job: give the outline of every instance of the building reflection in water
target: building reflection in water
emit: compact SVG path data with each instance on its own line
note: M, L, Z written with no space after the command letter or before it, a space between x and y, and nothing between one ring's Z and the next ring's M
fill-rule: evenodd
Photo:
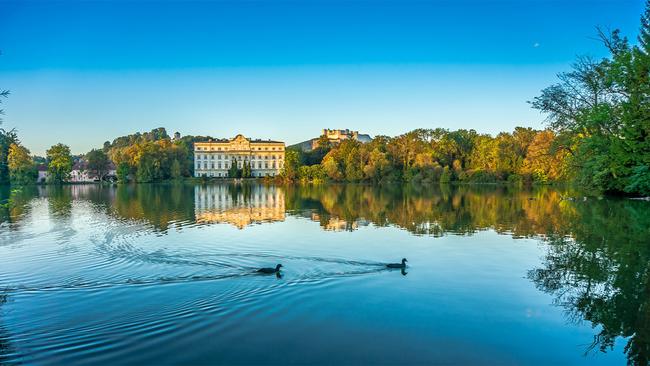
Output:
M284 221L285 217L285 200L284 193L281 187L257 185L208 185L204 186L195 186L194 190L195 214L196 222L201 224L224 223L232 224L240 229L253 224Z
M366 226L370 225L368 221L364 219L359 219L350 221L337 217L323 217L320 213L312 212L309 218L313 221L320 222L323 230L330 231L352 231L356 230L360 227Z

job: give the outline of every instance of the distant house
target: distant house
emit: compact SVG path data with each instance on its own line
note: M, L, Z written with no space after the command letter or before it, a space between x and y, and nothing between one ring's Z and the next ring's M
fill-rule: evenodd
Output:
M70 180L68 181L74 183L81 182L99 182L101 177L97 176L94 172L88 169L86 161L80 160L73 165L70 175ZM106 179L110 180L116 177L116 168L114 164L110 161L108 168L107 174L103 177L105 181Z
M43 164L39 164L37 167L38 174L37 179L37 183L45 183L47 179L48 173L48 169L47 165Z
M68 182L73 183L99 182L100 178L95 173L88 170L86 161L79 160L73 164L73 165ZM44 164L40 164L37 168L38 174L37 183L46 183L48 176L48 167ZM110 161L107 173L104 177L104 180L116 180L116 166Z
M87 169L87 163L79 161L74 164L70 173L70 177L69 182L92 182L95 180L90 177L89 171Z

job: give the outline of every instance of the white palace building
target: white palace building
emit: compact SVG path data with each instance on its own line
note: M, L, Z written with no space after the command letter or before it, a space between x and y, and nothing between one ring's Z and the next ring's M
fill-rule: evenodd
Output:
M213 140L206 142L195 142L194 147L195 177L228 177L228 172L233 161L237 162L238 168L242 169L245 162L250 164L252 177L277 176L283 167L285 154L285 142L266 140L252 140L240 134L232 139Z

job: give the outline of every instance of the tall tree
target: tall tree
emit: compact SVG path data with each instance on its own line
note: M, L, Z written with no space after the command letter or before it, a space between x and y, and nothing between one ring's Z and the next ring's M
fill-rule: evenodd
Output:
M59 184L68 180L69 180L70 174L72 168L73 162L69 147L66 145L59 143L47 150L46 154L48 162L48 180L52 183Z
M0 128L0 184L8 184L10 181L8 163L8 159L9 149L12 144L18 144L19 142L18 137L14 129L10 130L7 130Z
M34 184L38 176L35 165L31 157L28 149L15 143L12 143L9 149L8 156L8 166L10 174L10 179L12 184L24 185L29 184Z
M88 170L95 174L100 181L103 181L109 170L110 162L109 158L103 150L95 149L86 154L87 166Z

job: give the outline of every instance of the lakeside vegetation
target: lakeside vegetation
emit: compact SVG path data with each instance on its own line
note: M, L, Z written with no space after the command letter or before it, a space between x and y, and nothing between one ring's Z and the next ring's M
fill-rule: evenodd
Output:
M503 132L495 136L480 134L473 130L417 129L395 137L379 136L365 145L352 139L332 146L326 138L320 138L318 149L308 152L287 148L283 172L276 180L288 182L358 182L473 183L546 184L558 182L571 182L582 188L615 194L650 195L650 0L641 21L637 45L633 45L616 30L612 32L597 31L610 56L600 60L579 56L570 71L558 74L559 82L546 88L530 102L531 106L547 116L548 129L540 130L518 127L512 132ZM207 141L210 137L188 136L171 139L163 127L151 131L120 137L85 155L88 167L100 180L106 175L111 161L115 164L118 182L153 182L194 176L193 143L199 141ZM74 159L68 146L59 143L50 148L45 159L30 156L29 150L22 145L15 130L0 129L0 184L22 185L36 182L38 163L44 160L48 163L48 183L61 184L69 179ZM250 177L250 168L231 169L229 177L242 178ZM9 95L8 91L1 91L0 100Z
M427 183L434 182L448 183L453 181L476 183L508 182L517 184L528 183L574 182L581 187L608 193L620 193L650 195L650 0L641 21L638 45L633 46L616 30L610 33L598 30L599 37L611 55L599 61L588 57L579 57L572 66L572 70L558 75L559 82L542 90L540 95L531 101L531 106L547 116L548 129L540 131L518 126L512 133L501 133L494 137L471 130L418 129L396 137L378 136L371 143L363 144L348 139L337 146L330 146L323 140L314 152L287 151L284 179L291 181L321 181L326 179L351 182L363 181L374 182L410 181Z

